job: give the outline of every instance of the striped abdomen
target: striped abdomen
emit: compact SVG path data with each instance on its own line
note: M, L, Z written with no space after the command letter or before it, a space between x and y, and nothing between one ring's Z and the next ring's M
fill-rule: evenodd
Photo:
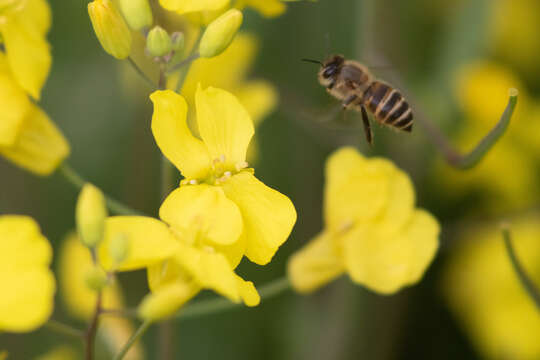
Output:
M364 93L363 102L366 107L372 112L379 123L393 127L408 132L412 131L413 121L413 116L411 108L399 91L393 88L388 85L378 81L374 81Z

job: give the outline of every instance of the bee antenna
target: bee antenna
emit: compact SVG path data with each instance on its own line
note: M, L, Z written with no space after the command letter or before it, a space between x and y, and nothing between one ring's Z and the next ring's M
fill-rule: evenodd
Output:
M324 66L324 64L320 61L319 60L307 59L303 58L305 59L300 59L303 61L313 63L320 64L318 65Z

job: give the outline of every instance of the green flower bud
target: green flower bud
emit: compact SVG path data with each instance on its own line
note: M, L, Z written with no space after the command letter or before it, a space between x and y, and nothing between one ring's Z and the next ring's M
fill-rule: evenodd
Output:
M179 32L174 32L171 37L172 45L172 50L178 53L183 51L185 46L185 37L183 33Z
M103 239L105 226L105 220L107 216L107 210L104 197L101 191L91 184L86 184L80 193L76 207L76 221L77 229L80 239L86 246L91 248L94 247Z
M148 51L150 55L156 57L160 57L165 55L171 52L172 48L172 42L170 37L166 31L162 27L156 26L149 32L146 45Z
M103 269L98 266L95 266L85 274L85 282L87 287L92 290L98 292L102 290L106 287L108 283L108 279L107 275Z
M219 55L230 45L242 23L243 19L242 13L236 9L230 9L211 23L209 25L203 35L201 41L199 48L199 54L203 57L210 58Z
M119 0L120 8L130 28L136 31L139 31L145 28L149 28L152 24L153 20L152 11L150 6L148 0Z
M120 264L127 258L129 251L129 240L127 235L123 233L115 234L111 240L109 247L109 253L111 257L115 264Z
M88 11L95 33L103 48L109 54L118 59L125 59L130 55L132 40L131 33L125 21L111 0L95 0L88 4Z

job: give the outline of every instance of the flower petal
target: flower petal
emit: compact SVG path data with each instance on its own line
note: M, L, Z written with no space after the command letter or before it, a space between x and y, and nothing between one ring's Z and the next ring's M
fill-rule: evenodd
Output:
M241 214L235 203L228 199L220 187L203 184L199 185L186 185L176 189L166 198L161 207L159 213L161 219L168 223L172 227L187 232L192 233L196 236L202 238L215 244L228 245L235 243L241 235L243 226Z
M176 253L174 259L192 275L194 280L204 288L211 289L228 298L234 302L239 302L241 298L237 284L236 276L226 257L222 254L209 252L181 243L181 248Z
M35 105L31 104L17 139L15 143L8 147L0 147L0 154L4 156L16 164L38 175L50 175L70 153L70 148L69 144L55 124L51 121L45 112Z
M282 1L278 0L239 0L236 6L241 8L244 6L249 6L253 8L258 11L262 15L270 18L279 16L283 14L286 10L286 5Z
M47 27L46 19L40 20L41 23L34 24L35 16L24 16L28 11L23 11L7 17L4 22L0 24L0 29L3 39L9 64L18 83L35 99L39 99L41 91L49 72L52 60L49 47L44 35L37 31Z
M239 290L240 296L242 300L247 306L252 307L259 305L260 301L260 296L252 282L243 280L240 276L236 276L237 286Z
M366 160L355 148L345 147L332 154L327 161L326 170L326 181L324 201L324 217L328 228L334 231L338 231L356 222L362 223L376 219L387 204L388 200L389 184L388 174L393 165L385 160Z
M99 256L99 260L106 270L128 271L146 267L158 263L173 254L178 248L178 242L171 233L166 224L154 218L138 216L117 216L106 219L105 239L100 243L98 251ZM119 234L127 235L129 245L127 258L120 264L115 264L109 253L109 247L112 239Z
M141 318L152 321L158 320L169 316L173 314L183 305L197 294L201 288L191 283L176 282L178 283L171 284L145 296L138 309L138 313Z
M15 332L24 332L31 331L42 325L51 315L53 308L54 295L56 286L53 274L48 268L52 255L52 249L46 238L40 232L39 227L33 219L25 216L14 216L6 215L0 217L0 282L2 286L2 296L0 296L0 330Z
M42 36L46 35L51 25L51 10L46 0L25 0L25 5L22 10L14 14L20 18L25 24L28 28L33 28L36 33Z
M25 118L30 108L30 102L26 94L13 77L5 56L0 52L0 106L2 113L0 123L0 146L10 146L14 144L16 140Z
M388 294L396 292L402 287L416 283L420 279L435 255L438 245L439 225L436 219L428 213L422 210L416 210L410 220L403 229L399 230L392 236L385 231L378 231L378 227L360 226L347 233L343 238L343 254L345 261L345 265L353 281L363 285L379 293Z
M248 113L235 96L226 91L211 87L203 90L199 87L196 93L196 106L198 127L202 138L208 149L211 159L219 159L225 156L225 168L229 170L234 170L236 165L245 161L247 149L250 141L254 133L254 128L253 123Z
M205 177L210 167L210 158L206 148L202 141L194 137L189 129L186 120L187 110L187 106L183 97L170 90L157 91L152 94L150 98L154 104L154 111L152 121L152 131L155 138L156 142L165 156L178 168L184 177L191 179L201 178Z
M230 0L159 0L162 7L168 10L178 12L176 13L182 14L190 12L205 11L209 11L221 9L229 4Z
M323 232L319 234L306 245L292 256L288 263L288 276L293 287L297 291L303 293L308 293L313 291L326 284L340 275L345 271L343 261L336 251L329 232Z
M240 209L244 223L244 232L247 241L246 250L246 255L251 261L264 266L270 261L277 250L287 239L296 221L297 216L294 206L289 198L259 181L255 176L247 172L242 172L235 175L223 184L223 188L228 198L235 202Z

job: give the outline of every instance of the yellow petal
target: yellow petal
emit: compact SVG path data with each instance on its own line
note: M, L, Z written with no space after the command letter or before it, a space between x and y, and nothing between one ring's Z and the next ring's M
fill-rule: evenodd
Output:
M19 136L14 144L8 147L0 147L0 154L4 156L16 164L38 175L48 175L52 173L70 153L70 148L68 143L60 131L44 112L38 107L32 104L20 130Z
M15 143L26 116L30 108L30 102L26 94L13 77L5 56L0 53L0 107L2 111L0 122L0 147L5 146L11 146Z
M333 280L344 272L344 268L343 261L337 252L335 248L329 233L323 232L318 235L291 257L288 263L288 277L294 289L299 292L304 293L308 293L313 291Z
M324 201L325 220L328 228L339 231L355 222L361 223L371 221L381 214L388 201L389 183L388 174L394 166L386 160L368 160L362 157L355 148L345 147L332 154L327 161L326 170L326 181Z
M244 231L247 242L246 255L251 261L264 266L270 261L277 250L287 239L296 221L296 210L288 197L265 185L248 172L241 172L224 183L223 188L228 198L235 202L240 209L244 223Z
M152 292L156 292L162 288L177 282L184 283L193 282L193 276L179 263L175 257L171 257L161 262L147 267L147 278L149 287Z
M176 252L175 257L176 261L190 273L194 280L202 287L207 289L211 289L235 302L240 302L240 297L239 290L237 286L236 275L233 270L227 259L223 254L201 250L191 246L181 243L181 248Z
M267 81L253 81L245 83L236 93L239 100L249 113L256 127L277 105L278 101L277 90Z
M158 220L149 217L135 216L116 216L107 219L104 239L98 248L99 260L105 269L110 270L114 268L118 271L128 271L146 267L159 262L172 255L178 248L178 242L170 232L166 224ZM110 256L109 247L113 238L119 234L126 234L129 245L129 251L125 260L120 265L115 265L114 260Z
M18 83L35 99L39 99L41 91L49 72L52 60L50 52L49 46L43 34L39 34L36 30L35 25L28 25L29 19L19 16L6 17L6 21L0 24L0 29L3 39L9 64ZM44 27L44 23L38 26Z
M241 214L235 203L228 199L220 187L202 184L200 185L186 185L176 189L166 198L161 207L159 212L160 218L174 228L185 231L196 232L196 236L200 236L200 240L209 241L215 244L229 245L237 241L241 235L243 226Z
M24 22L25 26L29 28L33 28L36 33L42 36L46 35L51 25L51 11L49 6L46 0L24 0L24 6L21 10L15 14L20 20Z
M259 305L260 301L260 296L257 291L254 285L251 281L245 281L240 277L236 275L237 285L239 292L240 296L242 300L247 306L252 307Z
M68 235L62 244L59 254L58 270L60 287L63 303L70 314L75 317L82 320L86 320L90 319L94 312L97 298L97 294L86 286L85 282L85 278L89 271L94 267L90 251L86 248L74 233ZM118 283L114 282L103 290L103 308L118 309L123 307L123 301Z
M196 98L197 121L201 137L206 145L208 149L211 159L219 159L225 157L225 167L230 170L234 170L236 164L244 162L246 158L247 147L254 133L254 129L253 124L246 110L239 102L237 98L228 92L217 88L210 87L204 90L200 88L197 90Z
M248 6L253 8L266 17L270 17L270 18L279 16L283 14L286 10L286 5L279 0L239 0L236 6L241 8L243 6Z
M158 320L172 315L183 305L199 292L201 288L191 283L184 283L178 282L164 287L154 292L147 295L143 300L138 309L138 313L141 318L152 321Z
M423 210L416 210L408 223L400 230L391 235L384 231L378 231L378 227L361 226L351 230L343 237L343 254L348 272L353 281L380 293L387 294L393 293L405 286L418 282L434 257L438 246L439 225L435 218Z
M154 104L154 111L152 121L152 131L156 142L165 156L178 168L184 177L194 179L205 177L210 167L210 158L203 142L193 136L189 129L186 121L187 107L186 103L183 97L170 90L164 91L157 91L152 94L150 98Z
M2 286L2 296L0 296L0 330L12 332L26 332L34 330L43 324L52 313L54 296L56 286L53 274L48 268L52 255L52 249L46 238L40 232L39 227L33 219L25 216L14 216L6 215L0 217L0 282Z
M230 0L159 0L162 7L168 10L178 12L176 13L182 14L190 12L205 11L209 11L221 9L229 4Z

